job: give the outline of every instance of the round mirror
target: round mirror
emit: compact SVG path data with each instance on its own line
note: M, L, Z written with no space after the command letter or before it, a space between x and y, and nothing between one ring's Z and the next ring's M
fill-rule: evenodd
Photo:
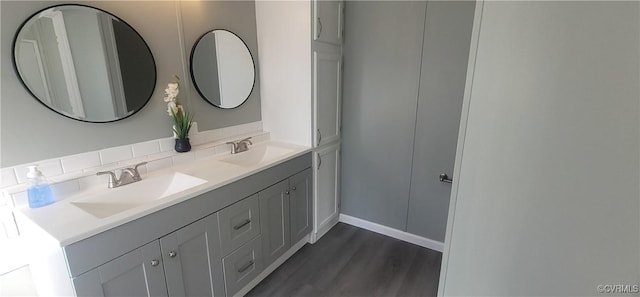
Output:
M154 60L150 50L140 35L128 24L107 12L91 7L80 5L60 5L44 9L36 13L24 22L16 35L13 46L14 66L24 85L31 94L43 104L57 113L73 119L89 122L112 122L130 116L142 108L149 100L154 90L156 81L156 70Z
M199 38L192 50L191 57L191 77L198 92L207 102L219 108L228 109L234 108L244 103L252 92L255 80L255 71L253 59L246 44L236 35L230 31L218 29L208 32Z

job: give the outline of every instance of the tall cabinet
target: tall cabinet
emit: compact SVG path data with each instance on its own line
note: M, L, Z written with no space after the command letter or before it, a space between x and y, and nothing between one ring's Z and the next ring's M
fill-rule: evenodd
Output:
M343 13L344 5L343 1L327 1L313 0L312 5L313 38L312 45L312 90L313 112L314 180L314 217L314 223L311 241L314 242L323 235L338 222L340 210L340 196L339 181L340 163L342 72Z
M338 222L340 206L339 174L340 170L342 83L343 64L342 60L344 11L344 2L312 0L287 2L271 1L256 1L256 11L258 46L261 63L259 71L261 79L261 96L263 128L270 132L272 139L301 144L313 148L313 230L310 241L315 242Z

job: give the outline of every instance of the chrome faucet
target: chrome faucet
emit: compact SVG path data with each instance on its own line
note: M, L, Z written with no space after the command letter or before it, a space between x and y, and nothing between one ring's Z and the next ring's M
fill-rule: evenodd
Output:
M231 142L227 142L227 144L231 144L232 146L231 153L234 154L246 151L249 149L249 144L253 144L250 139L252 138L250 137L244 139L236 141Z
M105 171L97 172L96 175L104 175L109 174L109 179L108 188L115 188L132 183L142 180L142 179L138 170L138 167L147 164L147 162L143 162L138 164L137 164L132 168L123 168L121 171L120 178L117 177L115 171Z

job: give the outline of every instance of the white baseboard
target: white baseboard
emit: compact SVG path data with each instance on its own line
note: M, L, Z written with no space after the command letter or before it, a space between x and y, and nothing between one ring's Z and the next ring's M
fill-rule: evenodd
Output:
M314 232L312 232L310 239L310 243L314 244L316 242L323 236L340 221L339 218L339 214L334 215L334 216L329 218L320 226L317 228L319 229Z
M245 286L237 292L234 296L244 296L256 286L270 274L274 271L288 259L305 245L309 240L309 234L302 239L296 243L287 251L281 256L272 263L266 268L255 278Z
M407 232L392 228L344 214L340 214L338 221L358 227L381 234L414 244L440 252L442 252L444 248L444 243L423 237L408 233Z

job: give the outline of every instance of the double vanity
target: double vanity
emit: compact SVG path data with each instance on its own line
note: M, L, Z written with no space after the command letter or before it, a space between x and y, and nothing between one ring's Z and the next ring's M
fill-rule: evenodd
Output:
M28 267L40 296L225 296L244 295L307 242L313 243L338 222L339 212L342 50L342 1L312 1L313 6L306 3L194 2L159 3L148 21L147 7L133 3L101 1L92 6L67 4L44 7L40 3L8 4L29 12L16 25L12 55L16 78L24 87L24 92L12 97L11 104L31 96L46 108L25 108L34 119L50 110L62 116L43 120L41 131L30 131L30 147L62 148L9 161L10 168L2 168L2 177L9 176L0 188L10 203L10 216L0 217L0 227L6 225L15 230L9 239L24 248L15 267ZM189 137L195 151L176 155L167 138L172 123L159 119L166 117L166 105L157 83L166 81L172 73L182 74L182 81L192 79L179 92L203 130L193 129ZM56 193L57 203L37 209L21 208L25 188L21 162L38 163L60 193ZM313 44L313 53L306 47L298 60L286 60L301 67L283 67L280 37L291 43L292 35L282 29L299 27L302 22L314 28L313 37L308 30L292 44ZM246 150L233 146L237 154L219 150L229 138L266 135ZM126 169L125 179L107 171L97 186L95 172ZM273 78L302 87L286 93ZM55 131L64 131L73 138L48 138ZM257 65L267 73L259 85ZM23 155L21 148L11 151L2 149L8 155ZM141 165L139 177L134 164L148 160L148 166ZM271 137L305 146L267 140ZM58 146L58 142L73 145L73 150ZM257 60L259 48L264 64ZM12 143L11 148L20 147L20 143ZM234 28L235 33L220 28Z
M31 267L39 294L75 296L176 296L226 296L241 295L247 292L308 241L312 226L312 157L308 148L267 140L250 147L248 151L236 154L222 153L195 162L143 174L141 181L111 189L105 184L101 187L74 194L48 207L23 210L18 218L23 231L28 237L34 260Z

